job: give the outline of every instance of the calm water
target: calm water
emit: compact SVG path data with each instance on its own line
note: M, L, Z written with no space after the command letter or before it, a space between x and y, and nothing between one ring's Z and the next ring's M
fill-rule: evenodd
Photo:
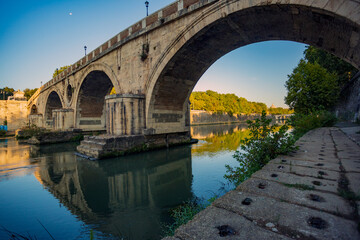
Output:
M99 161L89 161L73 155L76 145L72 144L60 144L37 147L19 143L13 139L0 139L0 239L9 239L8 234L2 228L39 239L51 239L44 226L55 239L90 239L90 232L94 233L95 239L159 239L161 235L161 224L169 221L169 210L190 199L196 198L207 199L217 194L222 194L226 182L223 178L225 171L225 164L236 165L236 161L232 157L233 152L239 148L240 139L248 134L244 125L217 125L213 126L200 126L192 127L192 136L201 140L197 144L178 147Z

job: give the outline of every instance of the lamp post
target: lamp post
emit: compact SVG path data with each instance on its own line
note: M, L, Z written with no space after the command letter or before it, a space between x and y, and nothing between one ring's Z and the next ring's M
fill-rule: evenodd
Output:
M148 10L149 2L147 1L145 2L146 10L146 16L148 16Z
M86 51L87 47L85 46L84 45L85 55L86 57Z

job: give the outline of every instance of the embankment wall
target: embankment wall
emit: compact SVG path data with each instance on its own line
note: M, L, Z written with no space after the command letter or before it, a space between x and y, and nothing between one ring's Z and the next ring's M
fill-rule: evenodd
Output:
M351 81L345 87L341 92L340 95L340 99L338 104L335 110L336 116L344 120L352 121L353 122L360 121L360 72L358 72Z
M7 119L8 131L13 131L26 125L28 121L27 118L27 101L5 100L0 100L0 125L4 124L5 119L6 121Z

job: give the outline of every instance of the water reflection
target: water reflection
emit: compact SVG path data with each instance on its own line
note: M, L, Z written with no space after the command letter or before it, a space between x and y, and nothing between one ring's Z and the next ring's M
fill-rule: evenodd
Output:
M193 137L200 139L198 144L166 149L101 161L90 161L76 157L73 153L77 144L62 144L39 146L31 146L24 144L20 144L13 139L0 140L0 212L0 226L5 226L16 232L29 232L39 239L48 238L47 234L35 220L40 218L56 239L89 239L89 233L91 229L95 230L96 239L106 238L143 239L159 239L161 232L161 222L169 222L169 208L174 207L195 196L207 198L212 197L212 192L216 193L221 185L225 171L225 164L235 164L232 155L234 150L238 149L241 139L249 135L245 124L198 126L191 128ZM0 230L0 240L4 237ZM25 218L23 212L27 213Z
M191 184L192 180L191 161L191 147L186 148L174 148L167 151L159 151L131 156L120 159L115 159L103 161L90 161L77 158L71 153L55 153L49 158L42 158L35 174L37 179L64 205L74 214L78 216L88 224L94 224L99 232L110 233L114 236L135 239L154 239L159 238L160 228L160 223L166 221L168 216L165 208L177 206L191 197Z
M224 151L229 151L233 152L239 148L242 139L249 136L249 131L247 128L247 124L230 124L226 125L221 125L207 126L203 125L191 127L191 133L193 138L200 139L199 144L193 146L192 152L193 156L212 156L215 154L219 154Z

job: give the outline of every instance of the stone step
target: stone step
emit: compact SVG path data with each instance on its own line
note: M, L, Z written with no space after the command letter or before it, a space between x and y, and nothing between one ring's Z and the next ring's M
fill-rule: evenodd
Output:
M82 145L81 145L77 147L77 151L82 154L90 157L97 158L99 155L101 151L98 149L93 149L93 148Z

